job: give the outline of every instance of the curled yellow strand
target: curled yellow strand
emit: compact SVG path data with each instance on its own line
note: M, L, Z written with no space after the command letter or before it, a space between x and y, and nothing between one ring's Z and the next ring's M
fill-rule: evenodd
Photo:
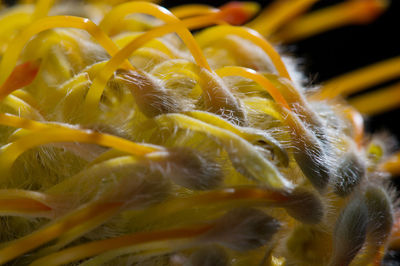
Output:
M118 23L121 19L130 14L141 13L153 16L167 23L171 23L179 21L179 19L173 15L170 11L158 5L147 2L143 2L137 1L139 2L132 2L124 3L115 7L109 12L104 16L99 25L99 26L104 32L108 34L111 30L114 25Z
M38 102L37 101L29 92L21 90L16 90L18 91L14 91L11 95L16 97L20 99L28 104L33 108L40 112L40 108L41 109Z
M282 105L286 108L290 110L290 108L287 102L278 89L266 78L254 70L247 68L235 66L228 66L222 68L215 71L218 75L222 77L231 76L241 76L252 80L256 82L264 88L271 96L276 102Z
M14 95L9 95L2 101L2 105L6 106L12 109L16 113L20 115L28 117L39 120L43 119L43 116L39 110L27 102L23 99Z
M175 31L181 38L187 46L198 65L212 72L204 55L188 29L191 29L208 26L214 24L223 23L224 18L219 16L223 11L207 15L194 17L180 21L172 13L154 4L139 2L125 4L113 9L114 11L104 18L102 25L107 32L107 26L110 22L115 20L120 16L124 16L132 12L146 12L146 14L151 14L171 23L173 23L158 27L143 34L130 42L117 54L108 62L95 78L92 85L89 90L85 100L85 104L86 110L92 110L97 106L105 86L107 82L115 71L121 64L122 60L127 58L137 49L152 39ZM254 8L249 11L245 4L242 9L249 15ZM268 49L273 49L270 45Z
M99 25L99 26L104 32L108 34L116 24L118 24L120 20L130 14L141 13L153 16L167 23L175 23L181 20L176 16L168 10L160 6L147 2L129 2L117 6L112 9L102 20ZM199 14L204 15L217 13L220 10L213 8L205 8L195 9L196 5L188 9L184 9L186 16L190 15ZM205 9L210 12L200 12Z
M248 106L251 110L254 110L258 112L266 114L283 123L285 123L284 118L279 111L276 104L273 100L257 97L251 97L253 98L244 99L243 101L247 107Z
M156 148L156 146L150 146L138 144L122 138L107 134L105 134L88 130L83 130L68 128L50 128L37 131L22 137L6 146L3 146L0 150L0 166L3 171L9 171L15 160L24 152L31 148L41 145L59 142L72 142L89 143L117 149L137 156L142 156L152 152L162 150L162 148Z
M155 151L160 151L165 150L161 147L152 145L138 144L122 138L107 134L97 132L89 130L85 130L67 127L60 124L46 124L28 119L15 116L8 114L0 114L0 124L8 126L33 130L33 132L24 136L0 149L0 166L3 171L9 171L15 160L25 151L35 146L57 142L78 142L95 144L116 149L137 156L142 156Z
M156 17L162 20L167 23L177 23L176 28L176 32L182 39L185 43L195 59L198 64L207 69L210 70L210 68L205 58L186 25L179 24L180 20L169 11L162 7L151 3L145 2L131 2L122 4L114 8L104 17L99 26L103 31L107 33L110 31L110 27L116 23L122 18L129 14L136 13L143 13L151 15Z
M205 46L210 43L222 37L230 34L239 36L252 42L256 45L260 47L270 58L272 62L277 70L280 76L284 77L290 80L290 76L280 56L269 42L262 37L259 33L251 29L243 27L238 27L226 25L221 25L219 26L213 27L205 30L201 33L196 36L196 40L201 44L199 45Z
M127 58L136 50L151 40L172 32L177 32L188 47L192 54L198 65L211 71L205 58L193 37L187 29L188 28L196 27L200 25L206 25L213 24L215 21L203 20L202 17L194 17L180 22L180 21L155 28L139 36L130 42L108 61L101 71L99 71L87 93L85 100L85 106L86 110L93 110L98 104L107 82L122 63ZM181 31L177 31L177 28L185 28L189 34L187 35L181 33Z
M189 112L184 112L185 115L189 116L209 124L228 131L239 136L240 137L250 142L252 141L254 136L253 136L242 128L229 122L225 120L219 116L214 114L202 111L187 111Z
M212 8L202 5L188 5L184 7L177 7L178 14L183 18L203 17L206 20L214 20L218 19L227 23L236 25L240 25L250 19L253 15L257 13L259 9L259 4L252 2L231 2L221 7L220 9ZM180 17L159 6L153 4L142 2L129 2L116 7L109 13L105 16L100 25L103 30L109 34L114 31L116 25L119 26L125 24L120 20L129 14L140 13L151 15L167 23L172 23L177 22Z
M29 119L24 118L9 114L4 113L0 113L0 123L1 125L13 127L26 129L31 130L39 130L48 128L50 125L39 122Z
M54 16L40 19L31 24L12 40L4 54L0 66L0 84L3 84L4 82L11 73L25 44L35 35L45 30L62 27L76 28L85 30L93 36L104 48L112 57L119 49L115 44L98 26L88 19L79 17L69 16ZM124 68L132 68L129 62L125 62Z

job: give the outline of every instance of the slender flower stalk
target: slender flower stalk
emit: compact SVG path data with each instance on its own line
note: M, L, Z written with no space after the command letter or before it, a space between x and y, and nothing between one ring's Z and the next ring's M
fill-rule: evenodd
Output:
M293 20L278 31L273 37L278 41L282 41L288 43L300 40L317 34L323 32L346 25L369 23L384 11L388 6L388 1L384 0L350 0L342 3L309 13Z
M15 215L39 217L43 216L45 217L49 217L53 208L51 206L51 199L46 195L42 193L31 191L26 191L14 189L7 190L0 190L0 213L3 215Z
M361 69L348 73L325 82L321 91L317 93L314 97L321 99L331 99L339 95L346 96L360 91L367 88L395 78L400 75L400 57L394 58L379 62Z
M300 14L305 11L319 0L297 0L293 1L276 1L263 11L261 15L248 25L253 28L265 36L269 36L294 17Z
M384 88L382 88L377 91L368 93L354 98L349 101L351 105L362 113L368 115L374 115L386 112L397 108L400 104L400 82L395 84Z

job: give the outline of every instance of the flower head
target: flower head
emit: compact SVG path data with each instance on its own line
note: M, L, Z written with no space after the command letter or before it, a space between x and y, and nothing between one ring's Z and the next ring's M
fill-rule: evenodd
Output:
M169 10L148 2L102 1L59 3L47 0L39 0L36 4L16 5L4 11L0 17L0 23L5 26L0 32L0 224L0 264L12 261L21 265L58 265L70 263L86 265L147 263L154 265L339 265L379 263L389 244L397 245L390 235L398 235L394 200L387 184L387 171L400 168L398 161L385 162L384 147L377 141L364 136L361 113L372 113L385 107L368 108L372 96L385 98L399 90L393 88L352 100L353 107L336 97L399 74L393 67L398 65L398 58L328 82L318 91L306 90L289 59L280 55L272 43L277 40L288 42L346 23L364 23L378 15L387 6L384 0L350 0L340 5L302 15L315 1L305 0L278 1L245 26L241 27L260 10L256 3L235 2L216 8L204 5L185 5Z

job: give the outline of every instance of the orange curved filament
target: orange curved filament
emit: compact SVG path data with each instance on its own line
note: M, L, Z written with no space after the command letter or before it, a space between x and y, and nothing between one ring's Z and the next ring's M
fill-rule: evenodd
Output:
M259 33L251 29L243 27L238 27L226 25L221 25L205 30L206 34L197 35L196 39L203 45L207 45L207 44L224 36L232 34L248 40L252 42L256 45L260 47L270 58L272 62L277 70L280 76L284 77L290 80L290 76L280 56L269 42L262 37Z
M4 189L0 191L0 214L13 215L19 215L28 216L32 215L37 217L41 216L45 216L53 209L45 202L48 201L47 195L38 192L13 189Z
M3 213L9 214L30 215L38 213L47 212L53 210L48 206L43 204L37 201L29 199L0 199L0 214Z
M16 66L4 83L0 87L0 102L8 95L14 91L26 86L30 84L35 78L39 71L40 61L29 61L22 64Z
M306 38L319 33L323 32L346 25L353 24L367 23L376 18L386 8L388 4L386 0L352 0L319 10L300 17L294 20L284 27L274 35L274 39L288 43Z
M293 0L285 1L277 0L266 8L256 19L251 22L248 26L259 32L262 35L268 37L285 24L296 16L304 12L319 0Z
M252 17L259 11L260 7L258 3L252 2L230 2L220 7L220 10L217 15L224 21L232 25L240 25L244 23L250 19Z
M396 84L371 92L356 97L349 100L349 103L360 112L367 115L374 115L382 113L396 108L400 106L400 83L396 83Z
M69 16L54 16L40 19L31 24L12 40L2 58L0 68L0 84L3 84L4 82L11 73L25 44L35 35L43 31L50 29L62 27L75 28L86 30L89 33L96 39L111 56L115 54L119 50L115 43L95 24L88 19L79 17ZM125 62L125 67L132 68L129 62Z
M215 71L218 75L222 77L231 76L241 76L250 79L254 81L263 87L272 97L276 102L282 105L286 108L290 110L288 103L276 87L266 78L252 69L242 67L234 66L229 66L221 68Z
M170 9L170 12L180 19L195 16L211 14L215 13L219 11L218 9L207 5L199 4L188 4L184 5L181 5Z
M349 94L361 91L366 88L373 86L400 76L400 57L397 57L380 62L374 64L354 71L332 79L324 83L321 91L314 95L313 98L320 99L331 99L339 95L347 96Z

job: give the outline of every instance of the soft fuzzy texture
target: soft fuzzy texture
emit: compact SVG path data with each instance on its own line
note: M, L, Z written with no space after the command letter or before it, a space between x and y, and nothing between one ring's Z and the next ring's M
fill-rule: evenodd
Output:
M112 8L106 4L78 4L58 4L50 10L50 15L71 14L86 17L99 24L100 28L82 21L87 30L56 27L33 35L24 45L17 62L7 61L5 54L13 52L12 40L40 23L40 18L29 26L21 22L8 32L0 30L3 79L0 124L0 264L10 261L10 265L56 265L63 263L86 265L256 265L268 262L272 265L342 265L380 261L386 248L396 214L392 194L387 188L385 174L377 167L384 155L376 156L369 147L377 143L357 139L357 125L348 118L349 106L341 102L312 100L302 86L301 75L290 65L287 77L260 45L228 26L214 26L197 32L183 42L176 34L160 36L142 44L113 70L110 78L106 70L120 49L146 32L164 27L161 20L145 15L130 15L115 22L107 33L117 46L104 49L104 35L99 34L102 19ZM34 9L32 5L17 5L1 12L0 25L12 25L13 14L28 18ZM31 82L15 87L16 82L7 79L6 71L13 76L20 70ZM184 33L171 14L165 22ZM137 9L160 10L156 5L139 3ZM94 87L102 89L98 98L90 96ZM196 54L193 43L195 39L201 53ZM264 42L256 33L248 32L251 36ZM292 60L284 59L285 64L294 64Z

